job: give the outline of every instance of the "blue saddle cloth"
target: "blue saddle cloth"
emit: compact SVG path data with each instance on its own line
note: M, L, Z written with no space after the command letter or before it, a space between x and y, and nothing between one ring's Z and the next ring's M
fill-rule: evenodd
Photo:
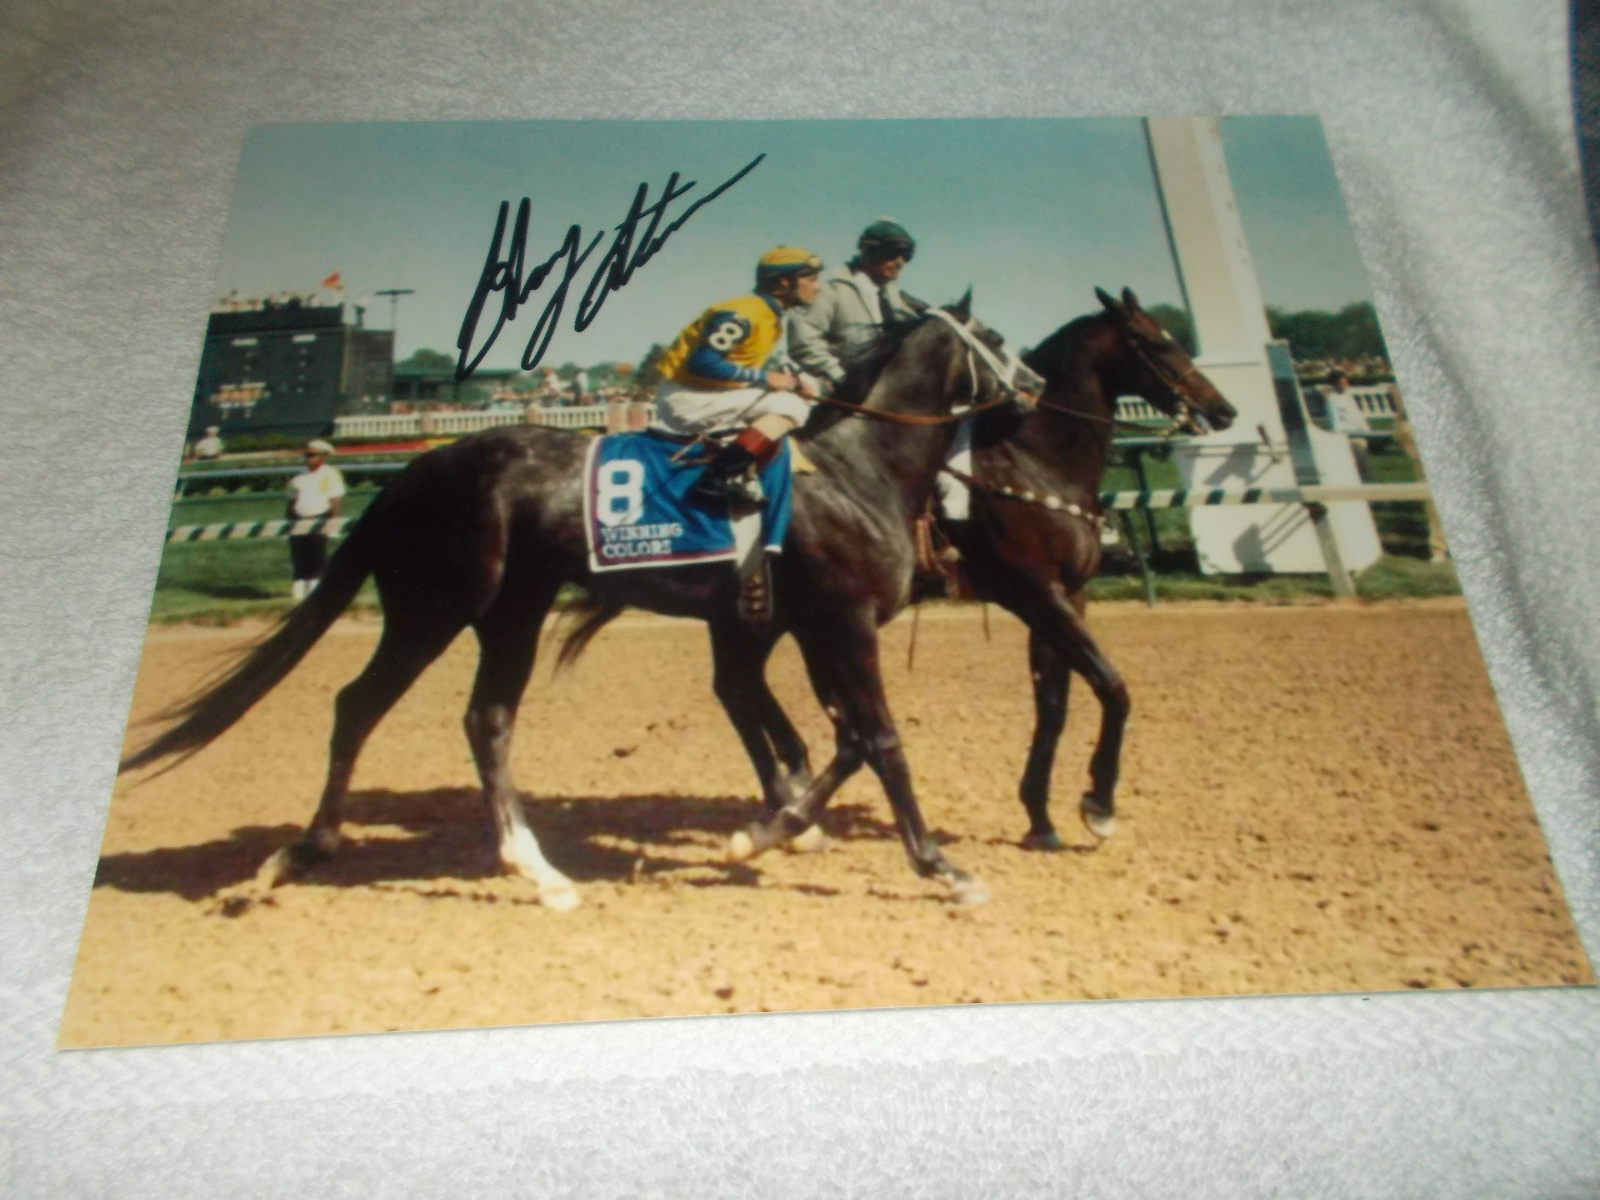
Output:
M671 460L683 445L645 433L622 433L597 438L589 450L584 477L584 505L590 569L595 572L734 560L740 556L742 538L737 538L725 503L688 496L714 447L695 447L677 464ZM780 551L791 517L792 474L787 442L759 474L766 502L759 513L745 519L759 523L760 544L769 555Z

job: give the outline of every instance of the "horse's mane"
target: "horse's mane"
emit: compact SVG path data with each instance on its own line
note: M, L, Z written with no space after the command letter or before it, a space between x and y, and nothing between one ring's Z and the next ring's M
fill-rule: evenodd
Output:
M1024 363L1045 378L1047 382L1060 377L1066 365L1064 360L1067 349L1078 342L1089 325L1104 321L1108 315L1103 312L1097 312L1078 317L1059 329L1022 357Z
M846 371L845 378L834 391L833 399L840 403L815 405L806 425L795 435L808 440L814 438L849 415L848 410L840 405L861 406L885 368L897 355L906 339L912 332L930 318L926 314L909 321L886 323L871 341L844 351L839 358Z

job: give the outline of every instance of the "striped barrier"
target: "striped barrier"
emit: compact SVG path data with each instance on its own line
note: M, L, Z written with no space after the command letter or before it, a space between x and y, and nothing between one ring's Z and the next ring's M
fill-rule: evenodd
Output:
M1425 501L1432 498L1429 486L1426 482L1353 485L1311 485L1296 487L1191 490L1177 489L1103 493L1098 497L1102 509L1134 510L1207 507L1229 505L1284 504L1322 504L1344 502Z
M255 467L231 468L182 472L176 477L180 485L201 484L250 478L277 477L288 477L304 473L306 467L297 464L284 466L266 465ZM334 462L341 474L391 473L402 470L409 465L408 461Z
M1181 489L1102 493L1098 498L1102 510L1150 510L1235 505L1279 504L1320 504L1348 502L1423 501L1432 498L1427 483L1395 483L1367 485L1329 485L1277 488L1185 490ZM167 531L166 544L282 537L319 533L334 537L341 536L350 518L335 517L297 520L282 519L248 522L177 526ZM1034 500L1032 493L1006 493L1023 500Z
M320 533L334 537L340 536L351 519L338 516L297 520L281 519L258 521L245 521L208 525L187 525L175 527L169 530L166 537L167 544L209 541L288 537Z

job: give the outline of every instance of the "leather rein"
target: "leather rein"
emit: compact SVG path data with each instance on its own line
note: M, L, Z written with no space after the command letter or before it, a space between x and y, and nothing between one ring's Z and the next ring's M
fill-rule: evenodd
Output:
M957 335L967 347L967 364L972 383L974 403L942 416L932 416L877 410L829 397L816 397L814 402L831 405L863 417L906 426L940 426L961 422L979 413L1016 401L1021 394L1015 386L1014 381L1019 360L1006 353L1003 361L997 359L993 351L978 341L971 330L942 309L930 308L927 315L943 320ZM976 403L980 385L974 354L985 362L996 376L1001 393L987 402Z
M1178 400L1180 407L1191 421L1195 420L1195 413L1184 394L1183 386L1191 377L1200 376L1199 370L1191 363L1184 371L1174 372L1150 356L1138 336L1124 328L1125 343L1148 372ZM1036 401L1037 407L1070 416L1086 422L1102 425L1112 429L1129 429L1148 432L1142 424L1113 417L1106 417L1048 402L1042 396Z
M941 470L974 491L1004 499L1065 513L1103 527L1108 521L1096 504L1093 510L1051 494L1039 495L1030 490L1022 490L986 483L945 463ZM1150 356L1136 335L1124 328L1126 344L1151 375L1178 399L1180 407L1192 421L1195 415L1181 387L1189 378L1201 374L1192 364L1184 372L1173 372ZM1049 402L1040 397L1035 402L1037 407L1112 428L1144 428L1137 423L1085 412Z

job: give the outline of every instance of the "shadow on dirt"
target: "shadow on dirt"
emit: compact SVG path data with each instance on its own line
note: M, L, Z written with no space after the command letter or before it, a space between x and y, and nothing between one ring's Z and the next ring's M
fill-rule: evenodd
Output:
M899 835L892 820L886 820L875 814L888 811L886 804L881 809L862 804L838 804L826 810L819 822L830 837L843 842L885 840L898 842ZM955 836L936 829L929 832L935 843L941 846L949 846L962 840Z
M550 862L577 882L626 881L661 872L712 866L705 853L762 815L761 805L748 797L651 796L524 798L525 811ZM344 844L335 858L309 869L302 881L310 885L357 887L392 881L489 879L501 875L490 818L476 789L436 789L411 792L372 790L352 793L345 802ZM300 837L300 826L240 826L226 838L187 846L102 856L94 885L135 893L170 893L195 902L252 879L270 855ZM842 841L896 838L894 827L870 816L864 806L842 805L823 821L830 835ZM748 867L721 864L719 853L713 859L726 884L754 886L757 874ZM693 860L661 853L676 846L703 849Z

